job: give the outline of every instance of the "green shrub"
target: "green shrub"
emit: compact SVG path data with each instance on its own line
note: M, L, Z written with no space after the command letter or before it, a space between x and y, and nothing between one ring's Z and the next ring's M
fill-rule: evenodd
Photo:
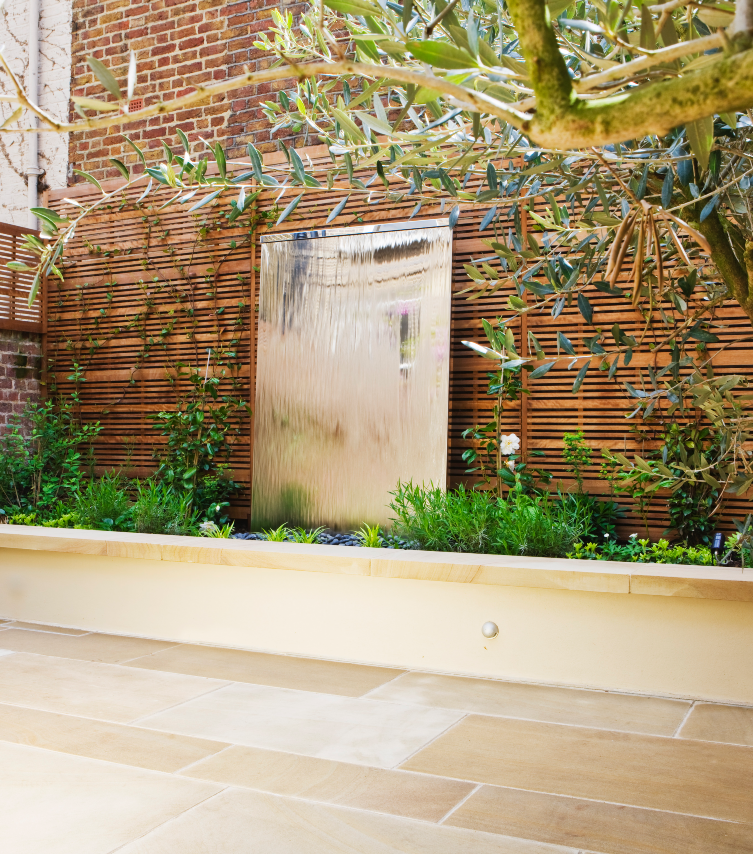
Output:
M607 539L615 539L617 522L624 516L623 510L616 501L609 499L604 500L587 493L580 492L563 494L562 500L573 505L572 509L575 514L580 515L586 520L586 525L581 536L582 540L591 540L600 543Z
M202 536L213 538L230 538L234 529L234 523L231 522L219 527L215 522L207 520L199 525L199 530Z
M284 523L275 529L263 530L264 539L271 542L283 542L291 540L293 535L292 531Z
M525 494L520 490L512 490L506 498L499 498L486 491L467 490L462 485L456 490L447 492L437 487L425 487L399 483L390 506L393 512L394 533L428 550L556 557L563 557L587 527L590 518L579 504L552 500L548 495L536 496Z
M368 524L363 524L356 534L360 542L363 547L380 548L383 546L383 538L379 524L370 527Z
M572 551L567 554L567 558L593 560L609 560L645 563L700 565L714 565L715 561L710 549L704 546L696 547L672 543L664 539L652 544L648 539L639 539L634 535L623 545L610 540L601 545L594 543L575 543Z
M240 398L219 394L220 377L204 377L192 367L187 373L181 373L192 390L176 401L174 409L161 411L147 417L166 439L157 454L161 464L156 475L187 497L187 508L194 509L202 516L221 525L229 521L225 510L229 505L228 498L240 488L232 479L228 463L233 443L240 435L243 421L250 413L249 404Z
M591 460L592 452L585 439L584 432L580 430L575 433L568 433L566 431L563 435L563 460L576 479L578 494L583 492L583 470L591 465Z
M197 521L198 513L191 507L190 498L187 494L178 494L170 484L154 480L143 483L139 482L137 486L137 496L131 511L134 530L139 533L172 534L179 535L197 533Z
M399 482L389 506L394 514L393 532L427 550L483 553L488 551L496 528L497 502L493 495L482 491L466 490L462 485L455 491L446 492L438 487L416 486Z
M230 499L241 488L232 478L231 468L225 464L218 464L214 473L203 477L198 480L193 505L201 517L214 521L221 526L227 524L230 520L228 512L230 505Z
M47 520L41 522L43 527L58 528L73 528L78 526L78 516L76 512L69 509L62 504L58 504Z
M669 524L666 534L675 530L681 539L690 544L711 545L718 519L715 513L718 503L718 490L712 490L703 482L704 489L692 484L683 484L670 495L667 501Z
M753 514L749 514L744 521L732 519L737 529L735 533L729 536L725 544L725 552L722 563L729 563L731 558L735 558L740 561L742 568L750 568L753 564Z
M121 475L114 473L107 473L97 479L91 479L77 497L75 505L75 510L79 527L103 530L123 530L130 527L130 513L131 503L127 490L128 485Z
M29 525L29 526L37 524L37 513L35 512L26 513L20 512L12 513L8 516L8 523L14 525Z
M300 527L295 528L291 533L292 541L297 543L312 544L316 544L319 540L319 535L326 529L322 526L308 531Z
M498 501L499 509L497 532L491 547L493 553L542 557L564 557L588 528L591 519L589 509L578 503L552 499L550 495L532 496L521 493L510 493L507 500Z
M7 515L36 513L38 523L50 517L60 502L70 505L83 484L82 452L101 431L100 423L82 424L76 415L76 399L72 396L66 399L49 399L41 403L28 403L22 416L14 416L0 439L0 505Z

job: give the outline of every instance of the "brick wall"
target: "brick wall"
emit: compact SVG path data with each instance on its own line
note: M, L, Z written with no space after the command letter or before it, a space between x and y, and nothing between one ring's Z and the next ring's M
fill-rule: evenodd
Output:
M137 51L139 74L136 97L143 97L146 106L161 97L170 100L191 91L191 82L222 79L242 73L245 65L254 69L267 67L271 60L252 47L258 33L272 27L271 8L285 9L299 15L303 4L280 0L242 0L238 3L218 0L73 0L72 49L72 94L88 97L103 97L103 90L90 71L85 57L91 55L101 59L113 72L124 90L130 48ZM270 126L260 111L259 102L270 98L270 92L285 85L281 82L228 93L202 106L128 125L127 134L153 157L160 155L163 141L174 147L179 144L173 128L180 127L191 141L222 141L231 156L241 153L250 139L263 151L276 147L274 138L291 138L290 132L280 131L273 137ZM70 183L81 179L71 172L75 168L87 171L101 179L119 176L108 160L117 157L138 170L137 157L123 140L123 131L117 129L71 135L69 149Z
M0 330L0 433L3 432L11 416L22 413L27 402L39 400L41 396L41 337L35 334Z

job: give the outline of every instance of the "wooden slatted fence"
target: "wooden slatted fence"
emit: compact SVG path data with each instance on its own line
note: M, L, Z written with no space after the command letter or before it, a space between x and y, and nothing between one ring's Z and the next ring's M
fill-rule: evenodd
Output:
M6 266L7 262L15 261L25 263L30 267L35 265L37 259L24 245L24 236L28 234L38 236L38 231L0 222L0 329L12 331L43 333L41 299L37 298L30 308L28 300L33 283L33 274L25 271L13 271Z
M69 252L64 284L50 284L48 353L54 360L58 388L70 392L73 363L81 365L86 381L77 384L84 416L101 420L105 428L95 455L101 467L127 464L142 475L153 468L152 451L160 442L146 416L169 404L184 387L175 366L182 362L197 366L218 335L239 354L228 362L226 386L254 401L258 242L262 227L248 244L243 229L211 231L197 242L197 222L176 206L155 211L168 195L155 195L150 208L135 210L131 204L117 205L91 221L86 231L88 247L79 236ZM621 381L637 382L637 371L651 362L651 353L641 351L616 380L607 378L596 357L578 394L571 393L575 372L564 357L540 380L531 385L517 402L505 404L504 430L519 434L524 449L545 451L542 464L566 490L574 485L562 459L563 432L581 429L595 454L584 485L596 495L608 491L598 474L601 449L646 451L646 444L625 416L631 406ZM488 363L464 347L461 340L484 341L481 320L508 316L506 290L471 301L460 293L470 285L463 265L495 255L486 242L493 238L493 230L478 231L485 210L465 208L454 231L449 426L449 482L469 481L461 454L469 445L462 437L463 430L491 419L493 401L486 395ZM575 306L565 307L555 322L549 314L525 314L512 325L519 345L532 330L549 356L556 356L556 330L562 330L579 354L588 352L581 340L591 332ZM725 322L720 345L709 345L717 374L749 373L753 340L728 346L751 326L741 309L725 308L716 318ZM327 228L377 221L406 221L415 210L415 201L407 197L391 204L370 205L364 194L352 194L343 212ZM344 192L333 190L327 193L306 193L292 215L274 231L298 231L321 228ZM596 324L609 329L617 321L627 334L640 333L645 321L626 299L596 292L590 294ZM236 478L245 486L234 512L240 517L247 515L252 461L252 423L247 424L231 460ZM258 212L272 218L300 191L291 189L277 202L278 191L263 190L256 203ZM317 175L332 162L325 147L313 147L301 153ZM96 191L81 186L49 195L49 206L65 211L63 196L93 197ZM725 527L751 510L749 499L730 499L724 515ZM651 507L651 534L661 534L666 524L666 500L660 499ZM423 206L415 220L448 215L452 200ZM630 512L630 499L619 498L628 513L622 531L640 530L640 520ZM142 264L145 227L158 220L149 233L149 271ZM513 221L501 220L498 234L506 235ZM267 155L267 162L282 162L283 154ZM235 309L232 325L217 312L221 307L228 318ZM535 210L542 214L546 203L538 198ZM488 263L499 270L499 261L493 256ZM134 315L140 315L135 326L127 327ZM187 305L192 307L191 322L187 321Z

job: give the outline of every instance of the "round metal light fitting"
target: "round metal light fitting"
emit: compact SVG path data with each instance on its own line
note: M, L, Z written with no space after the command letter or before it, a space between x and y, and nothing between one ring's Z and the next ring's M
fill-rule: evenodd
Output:
M484 637L488 638L492 638L496 637L499 633L499 629L496 623L489 621L482 626L482 633Z

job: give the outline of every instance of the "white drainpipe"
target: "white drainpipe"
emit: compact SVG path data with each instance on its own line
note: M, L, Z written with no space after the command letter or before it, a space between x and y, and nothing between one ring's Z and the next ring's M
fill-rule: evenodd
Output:
M39 34L40 0L27 0L29 19L27 92L30 99L34 104L39 102ZM28 208L38 207L38 177L42 171L39 167L39 133L27 133L27 162ZM29 228L37 228L37 218L29 211ZM38 119L34 115L31 119L33 127L38 124Z

